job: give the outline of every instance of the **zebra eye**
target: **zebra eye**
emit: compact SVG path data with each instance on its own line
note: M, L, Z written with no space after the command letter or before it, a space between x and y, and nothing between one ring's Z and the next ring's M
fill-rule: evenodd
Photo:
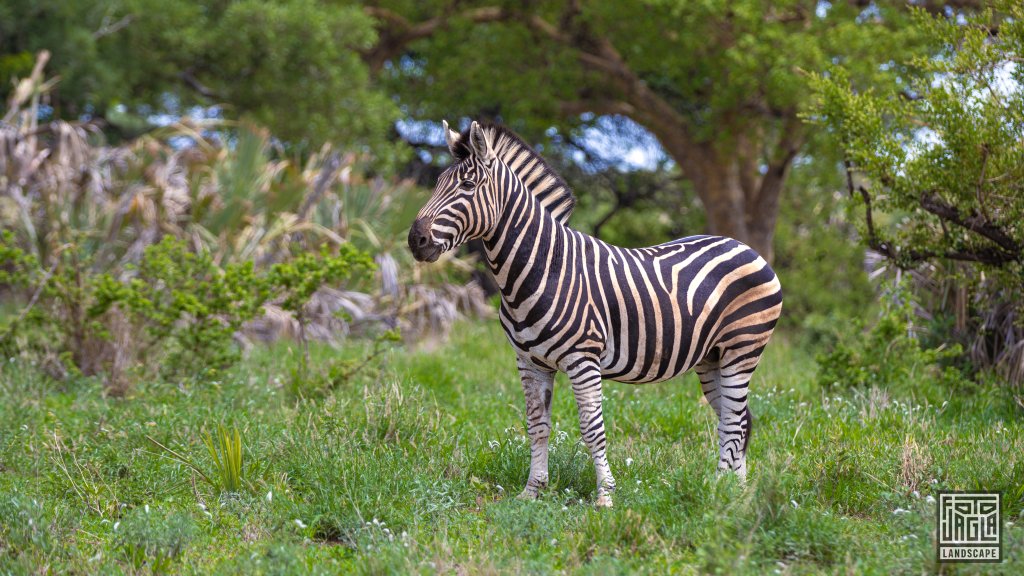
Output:
M465 180L460 183L459 187L464 190L472 190L477 186L474 182L470 180Z

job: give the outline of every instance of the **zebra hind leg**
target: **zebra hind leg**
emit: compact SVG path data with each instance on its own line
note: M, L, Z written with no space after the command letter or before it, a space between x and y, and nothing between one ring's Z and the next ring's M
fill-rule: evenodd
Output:
M719 356L717 353L701 362L695 369L701 381L702 389L709 403L718 415L719 457L718 469L720 473L730 471L735 472L741 481L745 481L747 472L746 455L752 428L752 416L748 402L748 383L760 357L760 348L754 356L750 356L749 348L740 350L727 350Z

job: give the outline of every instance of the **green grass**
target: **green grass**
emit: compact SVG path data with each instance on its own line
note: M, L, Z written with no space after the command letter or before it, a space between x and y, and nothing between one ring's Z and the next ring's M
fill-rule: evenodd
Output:
M749 458L750 480L744 489L731 477L716 478L715 423L694 378L640 387L608 382L605 389L610 459L619 487L611 511L593 508L594 474L579 437L571 391L562 377L555 386L551 487L538 502L514 500L526 481L528 462L522 399L511 350L495 323L460 325L452 342L434 353L392 352L379 374L346 384L328 393L297 400L284 387L298 358L284 347L258 352L222 379L187 386L141 381L128 399L106 398L95 380L58 384L17 362L6 362L0 374L0 573L256 573L509 572L792 574L817 573L919 574L935 571L933 494L939 489L1003 489L1005 519L1018 522L1004 529L1004 564L945 566L946 573L1020 573L1024 567L1024 529L1021 525L1024 437L1020 408L1006 390L975 388L835 392L816 388L813 360L778 337L755 377L752 400L755 423ZM220 427L241 432L244 460L240 493L216 489L200 481L196 472L146 439L150 436L212 475L218 471L203 441ZM313 360L360 353L316 348Z

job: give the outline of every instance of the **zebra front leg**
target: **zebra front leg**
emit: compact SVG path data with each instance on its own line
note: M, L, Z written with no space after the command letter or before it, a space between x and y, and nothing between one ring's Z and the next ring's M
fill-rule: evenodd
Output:
M528 360L519 357L518 366L525 398L527 433L530 437L531 449L531 456L529 477L526 486L519 496L520 499L536 499L540 491L548 485L548 453L551 428L551 403L553 390L554 372L538 368Z
M571 382L578 410L581 434L584 442L588 448L595 466L597 489L596 506L601 507L612 507L611 495L615 488L615 482L608 463L606 453L606 439L602 408L602 383L599 365L596 359L588 358L581 358L568 363L565 370Z

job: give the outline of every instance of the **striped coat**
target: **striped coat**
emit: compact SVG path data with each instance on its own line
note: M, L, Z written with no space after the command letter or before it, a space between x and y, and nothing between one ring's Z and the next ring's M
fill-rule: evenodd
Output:
M547 484L547 447L551 429L550 404L555 372L568 374L579 410L581 432L596 466L598 506L610 506L615 483L606 456L606 439L601 404L602 379L633 383L662 382L694 368L699 377L705 396L719 417L719 469L746 475L745 455L752 425L746 389L782 310L781 284L768 264L755 251L733 239L714 236L694 236L647 248L627 249L613 246L565 225L575 201L566 184L536 153L506 128L474 124L462 135L443 127L455 162L440 178L432 197L420 211L410 231L409 245L417 260L429 261L471 239L483 238L487 263L501 291L500 321L514 349L526 399L527 431L532 443L529 481L521 496L532 498Z

